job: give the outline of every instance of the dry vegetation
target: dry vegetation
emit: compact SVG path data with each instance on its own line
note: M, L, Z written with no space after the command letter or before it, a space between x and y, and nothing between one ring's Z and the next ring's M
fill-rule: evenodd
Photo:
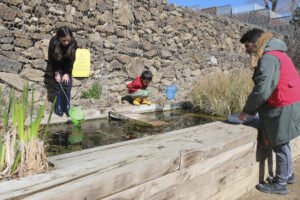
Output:
M241 112L246 101L248 96L253 88L253 83L251 78L253 73L249 70L244 70L242 71L236 71L226 75L222 73L217 73L205 78L198 82L194 84L191 93L192 100L196 110L207 114L219 116L226 116L232 114Z

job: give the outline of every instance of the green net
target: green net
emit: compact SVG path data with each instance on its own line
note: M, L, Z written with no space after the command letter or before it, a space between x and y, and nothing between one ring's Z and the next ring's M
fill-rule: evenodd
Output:
M79 108L74 107L76 108L71 108L69 111L69 115L71 118L71 119L75 126L80 126L82 122L84 119L84 111Z

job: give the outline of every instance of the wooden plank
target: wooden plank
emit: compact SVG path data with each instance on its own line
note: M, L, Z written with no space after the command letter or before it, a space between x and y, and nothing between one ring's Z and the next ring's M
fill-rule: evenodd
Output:
M248 158L253 158L255 154L253 150L253 143L249 143L231 150L212 158L208 159L186 168L181 168L181 185L177 187L178 191L179 198L186 199L186 200L191 199L207 199L222 190L222 188L231 183L230 182L232 174L236 174L235 177L242 178L246 178L248 174L246 174L241 170L245 168L246 172L250 173L252 169L250 164L256 161Z
M30 199L46 199L51 197L59 199L81 199L85 198L92 199L100 197L106 197L169 174L179 170L181 161L181 152L190 151L194 148L203 153L203 160L211 158L217 155L217 153L209 153L222 148L228 151L234 148L234 143L242 144L240 142L247 138L250 139L249 135L255 135L256 130L250 127L236 126L220 122L216 122L201 126L189 128L141 139L119 143L58 156L50 158L50 161L56 164L57 169L46 174L32 176L17 180L0 183L0 199L23 197ZM224 152L218 151L220 155Z
M163 126L168 125L168 123L163 121L155 120L153 118L143 115L135 113L129 111L121 112L110 111L109 114L109 116L116 119L127 120L131 121L135 123L144 125L154 127Z

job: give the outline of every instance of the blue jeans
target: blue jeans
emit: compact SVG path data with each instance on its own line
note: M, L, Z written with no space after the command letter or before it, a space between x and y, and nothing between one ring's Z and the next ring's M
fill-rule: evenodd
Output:
M292 158L291 154L291 150L289 142L287 143L272 147L276 155L276 179L278 183L282 185L286 185L288 178L292 175L293 171Z

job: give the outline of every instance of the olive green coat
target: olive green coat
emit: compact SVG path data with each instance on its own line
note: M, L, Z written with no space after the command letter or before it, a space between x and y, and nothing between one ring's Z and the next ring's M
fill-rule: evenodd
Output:
M272 107L267 104L267 101L273 92L277 85L279 80L281 63L276 57L270 54L262 55L258 58L258 62L253 76L253 80L255 84L253 90L249 96L243 111L249 114L258 111L262 130L263 132L263 136L268 142L272 147L277 145L286 143L300 135L300 102L295 103L287 106L281 107ZM284 42L278 39L273 38L269 38L265 41L260 41L262 50L261 53L277 50L285 52L287 48Z

